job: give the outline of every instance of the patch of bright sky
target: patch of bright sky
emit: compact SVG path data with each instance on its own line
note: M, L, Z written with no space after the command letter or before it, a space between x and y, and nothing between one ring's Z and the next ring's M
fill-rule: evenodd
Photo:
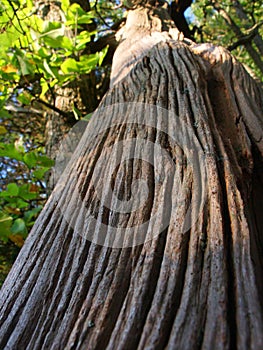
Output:
M191 7L189 7L184 13L186 19L188 23L190 23L194 22L195 18L195 17L192 11Z

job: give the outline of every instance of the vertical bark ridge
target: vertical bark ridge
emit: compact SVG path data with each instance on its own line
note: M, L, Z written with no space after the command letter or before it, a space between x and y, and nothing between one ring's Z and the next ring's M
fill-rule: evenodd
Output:
M232 239L232 243L230 247L232 264L233 276L235 282L232 286L235 301L237 337L236 342L239 348L256 348L261 347L262 337L257 338L255 334L262 326L262 318L260 307L255 306L254 300L259 300L258 291L256 287L256 278L254 265L252 261L254 254L257 255L256 251L251 250L250 243L254 234L253 227L249 226L250 216L256 215L252 212L248 212L246 203L251 195L251 176L253 169L253 161L254 156L252 153L251 142L255 141L255 132L252 139L248 142L250 130L258 124L257 134L263 131L260 127L262 120L258 114L257 104L252 105L250 98L247 104L248 97L244 101L240 97L240 82L242 82L242 96L248 89L253 97L256 101L258 94L257 87L252 88L252 84L247 75L244 74L243 70L227 52L221 49L213 52L217 60L222 62L214 72L218 82L226 86L219 91L224 97L224 101L233 101L232 109L228 109L228 119L222 123L222 116L227 116L226 112L222 112L218 107L224 109L224 105L214 105L215 115L221 114L221 118L217 118L217 130L222 131L221 138L225 145L221 147L221 157L225 160L222 164L224 171L222 179L224 183L230 223L230 230ZM248 111L249 107L249 125L245 125L248 115L243 119L240 122L238 118L240 112ZM235 152L230 162L229 141L230 139ZM238 120L237 124L228 130L224 129L227 123ZM239 79L243 72L245 78ZM235 90L231 89L235 86ZM232 132L236 129L236 133ZM228 135L228 139L224 136ZM246 331L250 328L250 332Z
M142 328L155 290L156 276L158 276L162 257L163 248L165 240L163 235L160 235L158 239L154 240L149 248L142 251L141 258L137 265L131 284L114 329L111 335L111 338L107 348L112 349L117 345L124 349L132 349L136 348L140 338ZM147 286L143 291L140 287L142 283ZM135 305L140 308L137 310L133 309ZM130 334L134 334L131 340Z
M25 295L24 290L19 295L16 300L17 307L13 308L11 312L9 313L8 318L13 317L16 322L16 329L19 329L19 332L13 332L9 334L9 339L8 346L12 347L19 341L23 347L24 342L27 341L23 335L25 328L32 332L34 327L34 323L32 322L37 314L40 315L43 305L44 293L43 288L47 280L51 277L52 280L52 272L50 275L50 265L49 263L52 258L53 254L57 254L59 256L61 252L60 247L60 242L55 240L54 239L52 243L47 241L47 246L49 245L50 250L50 254L46 261L47 261L47 264L42 266L41 270L36 273L38 269L36 265L32 267L31 274L27 281L24 283L24 287L28 289L29 295ZM66 240L71 239L71 234L67 230L69 229L64 227L64 231L66 235ZM42 252L38 257L40 262L45 260L44 259L43 255L46 255L46 252ZM62 267L61 263L60 265L56 265L59 271ZM30 315L25 322L25 316L29 314Z

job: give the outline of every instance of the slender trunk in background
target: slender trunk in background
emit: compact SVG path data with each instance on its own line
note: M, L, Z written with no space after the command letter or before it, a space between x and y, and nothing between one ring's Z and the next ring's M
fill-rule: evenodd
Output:
M73 82L69 82L66 86L52 88L48 94L49 104L54 106L57 111L50 109L46 112L45 145L47 154L50 158L55 160L58 156L60 144L67 134L77 122L77 119L72 111L75 107L79 112L83 116L95 110L98 105L97 90L96 85L97 85L95 72L92 72L87 75L83 74ZM62 22L61 13L61 3L50 0L43 2L44 1L35 0L35 6L38 10L38 14L44 21L58 22ZM51 191L54 187L58 180L57 173L51 170L48 176L48 190ZM78 3L86 12L90 11L90 6L88 1L82 0L72 0L71 3ZM68 31L67 36L73 36L76 34Z
M245 36L244 35L239 27L223 7L221 7L219 2L215 1L213 5L214 9L216 9L225 21L228 26L233 32L239 40L243 38ZM244 46L256 66L261 72L263 75L263 64L262 57L258 51L254 48L251 41L244 41Z
M254 23L251 24L251 22L247 14L241 4L238 0L232 1L237 15L240 19L246 23L248 28L247 29L251 28L251 27L256 24ZM263 40L259 32L257 31L256 35L254 36L253 40L261 56L263 55Z
M240 64L225 49L207 44L197 45L186 39L173 27L165 8L148 6L129 11L126 25L119 34L121 42L115 54L112 72L112 86L91 120L75 153L34 227L2 288L0 308L0 349L180 349L259 349L263 348L262 295L263 254L262 185L263 145L262 92Z

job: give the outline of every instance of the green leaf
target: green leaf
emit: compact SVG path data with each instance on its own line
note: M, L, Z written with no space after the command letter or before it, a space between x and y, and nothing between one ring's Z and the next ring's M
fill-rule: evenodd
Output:
M7 93L7 89L4 88L0 90L3 95L0 94L0 109L3 109L4 108L6 103L8 99L8 97L6 96L8 92Z
M6 126L1 126L0 124L0 135L3 135L7 133L8 132L6 128L4 127Z
M85 12L79 4L74 3L68 8L67 15L67 20L66 25L69 26L73 26L77 24L86 24L91 23L94 16L93 15L93 14Z
M50 167L43 167L43 168L35 170L33 173L33 175L36 179L41 180L43 179L45 174L46 174L46 172L50 170Z
M24 105L30 105L30 104L32 100L32 96L27 92L25 91L17 97L18 101L22 103Z
M26 225L24 220L20 218L19 218L15 220L11 228L12 235L13 234L23 234L27 233L27 230Z
M76 120L79 120L81 116L81 113L74 105L73 103L72 109L74 116Z
M19 193L19 186L18 188L17 184L13 183L11 183L7 185L7 189L6 191L10 196L14 196L14 197L18 195Z
M80 50L84 49L87 43L90 42L91 38L91 33L90 33L87 31L82 31L76 38L76 50Z
M0 239L6 241L7 241L8 237L11 233L11 228L13 219L12 218L12 217L7 215L2 212L0 212Z
M55 39L60 36L63 37L65 34L65 30L66 28L62 23L58 22L54 22L46 21L44 22L43 23L43 30L41 36L41 37L45 37L47 36L51 38Z
M107 46L100 52L99 53L99 66L101 66L105 57L107 54L109 46Z
M42 89L41 93L40 98L44 99L45 94L50 90L50 88L54 87L58 82L58 81L59 80L55 79L50 83L49 84L46 80L42 79L40 80L40 84L42 88Z
M14 144L10 144L0 143L0 156L5 157L7 157L15 159L20 161L23 160L23 154L21 151L16 148Z
M30 184L26 184L22 186L21 185L19 192L19 196L25 201L37 199L39 197L39 193L37 192L32 192L30 189L31 185ZM22 204L27 202L25 202L19 204L24 205ZM28 206L28 203L27 204Z
M41 166L50 168L51 167L54 165L54 160L53 160L46 156L38 156L37 160L37 164Z
M43 60L43 65L46 71L52 78L56 79L55 71L52 70L48 63L46 59Z
M73 44L71 40L67 37L63 36L58 36L55 38L47 36L46 36L42 38L45 45L50 47L52 48L59 49L57 48L62 49L73 50Z
M92 18L89 14L85 14L85 15L80 16L77 21L78 24L88 24L92 23Z
M0 35L1 49L2 50L7 49L13 46L13 44L21 35L18 31L14 31L9 29L8 30Z
M10 197L10 194L6 191L2 191L1 190L0 195L1 198Z
M55 49L60 48L61 40L59 37L54 38L46 36L43 39L44 45Z
M24 215L24 219L27 225L33 220L31 219L34 219L42 209L43 207L41 206L39 206L35 208L26 212Z
M36 166L38 159L38 157L34 151L26 153L24 157L23 158L23 162L30 168L32 168Z
M49 50L46 48L43 47L38 50L38 55L42 58L49 58L50 56Z
M3 109L1 110L0 111L0 119L11 119L14 117L5 110Z
M79 67L78 62L74 59L72 58L68 58L62 63L61 68L62 72L66 74L75 72L79 72Z
M99 57L100 59L99 53L94 53L96 54L85 55L81 56L80 60L82 68L87 71L89 70L90 71L93 69L95 69L99 62Z
M24 209L28 207L29 205L29 203L24 201L23 199L19 198L17 198L16 203L17 208L20 209Z
M66 49L70 51L73 51L74 47L73 42L69 37L64 36L62 37L61 38L61 43L60 41L61 48Z
M25 76L34 74L35 67L31 64L33 63L29 61L25 53L21 50L17 48L15 50L15 56L18 62L19 67L22 75Z
M66 13L68 10L70 6L70 1L68 0L62 0L61 2L61 6L62 10Z

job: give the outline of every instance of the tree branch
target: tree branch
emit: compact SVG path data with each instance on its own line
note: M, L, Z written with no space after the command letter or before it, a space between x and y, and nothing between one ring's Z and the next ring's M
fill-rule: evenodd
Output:
M252 18L252 23L254 24L256 23L254 15L255 2L252 3L252 9L249 13L249 16L248 14L245 10L241 4L238 0L235 0L233 4L234 7L237 15L242 21L246 21L246 23L250 23ZM261 36L258 31L253 39L253 41L257 47L261 55L263 55L263 41Z
M98 0L96 0L94 4L94 6L95 12L103 23L107 28L111 28L109 25L104 19L101 15L97 8L97 6Z
M225 21L231 29L236 35L239 40L243 38L245 36L244 35L239 27L231 17L220 5L218 1L212 1L212 4L215 10L217 10L219 14L223 17ZM244 45L247 51L256 65L263 74L263 63L261 57L249 41L244 43Z
M21 31L21 33L20 31L20 30L16 28L17 31L19 32L23 35L25 35L26 34L21 24L20 19L17 14L17 8L16 10L11 0L8 0L8 2L13 11L14 15L16 18L18 22L18 26L20 27ZM15 27L14 23L12 21L12 25Z
M235 49L239 46L241 45L245 45L247 43L251 42L258 33L258 28L263 25L263 22L261 22L257 24L250 29L247 34L243 35L237 42L227 47L229 48L226 48L230 51L234 50Z
M39 98L35 99L32 103L33 105L34 101L35 101L41 104L54 111L60 115L68 119L72 117L72 116L74 117L73 113L71 112L66 112L61 110L55 106Z
M188 7L190 7L193 1L191 0L184 1L180 0L176 0L171 3L170 8L170 15L175 24L179 31L183 32L184 36L192 40L194 40L192 33L185 18L184 13Z

